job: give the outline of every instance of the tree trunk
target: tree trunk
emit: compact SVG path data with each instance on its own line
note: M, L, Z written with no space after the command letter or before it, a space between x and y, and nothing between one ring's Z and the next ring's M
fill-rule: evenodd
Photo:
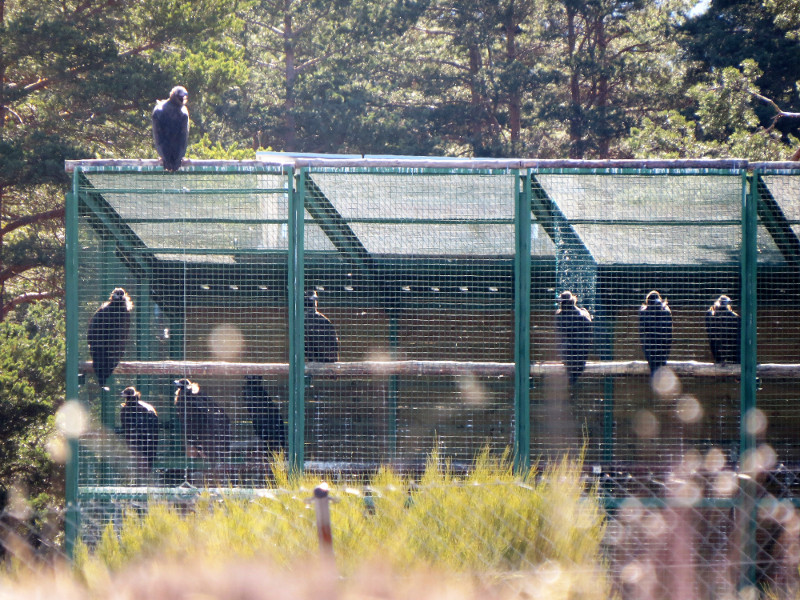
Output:
M567 37L568 47L568 57L570 61L570 100L569 131L570 146L569 151L569 158L576 159L583 159L583 123L579 74L576 59L577 43L576 20L576 12L574 7L567 5L567 19L568 33Z
M605 35L605 26L602 17L599 17L597 22L596 41L600 66L600 72L598 78L597 92L598 126L598 150L599 158L604 159L609 158L610 152L610 130L608 126L608 117L607 113L609 92L608 58L607 53L608 40Z
M3 137L2 132L4 127L6 115L5 96L4 98L5 80L6 64L2 46L0 46L0 141ZM4 223L3 215L4 205L4 186L0 185L0 269L4 269L5 265L2 258L4 253L4 235L3 231ZM5 298L5 287L4 282L0 282L0 307L4 306ZM0 27L4 25L4 16L5 0L0 0ZM0 311L0 321L4 320L5 313Z
M293 27L291 8L291 0L286 0L284 16L284 30L285 76L285 96L284 111L285 115L284 124L285 130L284 135L285 151L296 151L296 133L294 85L296 80L295 55Z
M478 83L481 65L479 49L474 43L469 48L469 83L471 98L471 114L470 118L471 122L473 152L477 154L479 150L483 145L483 120L481 116L482 112L482 99Z
M509 124L511 148L513 153L519 153L521 125L521 95L518 87L509 90L509 97L508 101L509 109ZM506 31L506 52L508 64L513 64L517 59L516 45L517 27L513 14L513 10L511 10L504 24Z

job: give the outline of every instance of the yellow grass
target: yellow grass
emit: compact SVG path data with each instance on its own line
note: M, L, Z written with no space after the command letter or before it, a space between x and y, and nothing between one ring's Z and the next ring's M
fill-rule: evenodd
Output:
M467 476L458 476L434 451L422 476L414 482L387 469L380 470L364 486L331 485L331 512L335 560L330 570L340 576L334 580L337 598L363 597L363 586L388 586L385 598L504 598L524 594L532 598L608 598L611 594L600 550L605 522L593 489L586 490L580 476L580 463L568 460L524 476L513 474L508 456L494 457L488 451L481 453ZM147 579L175 577L194 590L202 580L209 598L219 597L210 592L217 585L208 578L228 580L246 564L274 579L297 580L294 585L310 589L323 584L317 575L329 568L316 563L319 555L313 505L307 502L319 480L308 477L294 477L277 468L274 488L267 496L253 500L204 496L191 511L154 501L145 514L130 513L116 530L110 524L94 550L79 546L74 567L75 578L69 583L88 598L101 597L105 590L140 586L138 591L115 597L156 597L141 588L144 572ZM420 586L419 594L401 595L401 586ZM365 582L365 573L383 573L382 578ZM231 595L227 597L303 597L307 596Z

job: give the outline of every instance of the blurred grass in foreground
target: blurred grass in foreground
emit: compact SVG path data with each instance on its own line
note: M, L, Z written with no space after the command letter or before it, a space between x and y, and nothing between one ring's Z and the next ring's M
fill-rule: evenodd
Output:
M607 598L612 595L600 547L605 525L594 491L585 489L580 462L567 460L523 476L513 474L508 455L494 457L484 450L468 474L461 477L434 451L422 476L416 482L383 468L360 488L331 485L331 509L336 571L346 578L336 586L360 586L365 573L384 573L388 581L401 580L410 587L422 579L428 581L417 594L400 593L400 583L387 597L512 597L518 592L533 597L560 598ZM103 597L104 591L126 585L140 586L130 597L154 597L155 589L140 587L170 573L196 592L215 597L215 585L206 580L213 572L226 579L245 564L281 573L282 578L314 579L310 565L317 564L318 547L313 504L306 503L320 479L307 476L293 477L280 467L284 462L276 460L274 487L256 499L202 496L191 509L152 501L146 513L129 512L119 528L109 525L94 551L80 545L77 550L72 584L81 588L88 597ZM247 594L227 597L285 597ZM443 589L462 593L441 595ZM138 570L149 575L132 576ZM196 586L205 580L205 590Z

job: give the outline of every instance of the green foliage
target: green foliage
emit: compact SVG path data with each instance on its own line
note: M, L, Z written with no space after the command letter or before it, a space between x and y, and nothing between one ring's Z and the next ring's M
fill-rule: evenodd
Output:
M683 30L686 35L681 38L692 67L689 73L690 83L705 83L709 72L718 77L728 68L740 68L749 62L757 66L759 72L751 79L746 66L743 73L751 85L757 86L762 94L776 103L785 111L800 111L800 97L797 93L796 83L800 77L800 38L797 33L796 0L777 0L767 3L769 10L765 10L765 3L758 0L713 0L710 5L709 10L700 16L689 20ZM750 100L762 127L769 127L775 111L768 105ZM788 135L800 135L800 119L784 119L777 125L785 143L789 141Z
M764 4L767 9L774 14L774 18L776 26L787 31L787 35L792 38L800 40L800 0L766 0Z
M668 158L746 158L752 160L780 160L785 157L787 146L779 132L762 127L755 110L754 98L760 92L755 82L762 74L753 60L746 60L739 69L728 66L687 90L687 96L694 104L694 118L689 118L675 110L668 110L644 119L640 126L633 127L623 146L630 155L643 158L661 157ZM796 144L798 138L788 135L789 142Z
M18 309L15 318L0 323L0 488L9 489L13 486L22 489L28 497L36 497L44 492L58 492L52 486L60 483L61 474L46 452L47 443L54 433L53 417L55 410L64 400L64 336L63 311L53 302L44 302Z
M203 159L234 160L255 160L255 152L250 148L245 148L236 143L224 147L219 141L213 143L210 137L206 134L199 140L188 148L187 153L188 158Z
M200 89L208 86L207 103L200 92L192 113L195 124L217 119L215 105L223 93L246 78L240 54L222 34L238 28L237 10L248 3L223 0L144 0L137 2L19 0L4 4L0 16L0 236L0 314L5 315L15 304L63 294L63 225L64 187L68 180L64 168L64 159L133 156L155 156L150 134L149 116L156 98L164 98L175 81L191 81Z
M604 532L603 514L593 490L587 490L581 478L580 464L567 460L521 477L513 473L508 456L494 457L486 451L479 455L469 475L459 477L434 451L421 478L416 483L385 468L373 475L366 487L333 486L331 510L336 563L343 572L352 573L363 563L379 559L401 573L425 567L467 573L510 573L535 567L548 561L593 572L598 590L607 590L608 582L596 573L602 566L600 542ZM94 553L83 552L77 566L88 580L143 560L173 561L181 558L189 549L197 562L258 558L289 566L316 554L318 547L313 506L309 502L317 480L310 477L292 477L278 467L274 488L255 499L202 497L188 514L176 507L153 501L146 515L130 511L118 531L110 523Z

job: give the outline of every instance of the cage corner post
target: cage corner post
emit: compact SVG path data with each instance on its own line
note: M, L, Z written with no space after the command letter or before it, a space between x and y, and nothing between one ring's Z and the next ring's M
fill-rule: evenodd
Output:
M515 246L514 269L514 312L515 330L514 351L515 373L514 396L514 441L513 464L515 472L525 472L530 466L530 329L531 307L530 299L531 291L531 225L532 217L531 194L531 179L527 171L522 174L517 170L515 189Z
M289 367L288 400L289 405L288 424L289 439L288 448L289 454L288 459L290 472L301 473L304 469L305 415L305 367L304 344L304 297L305 293L304 258L305 180L307 176L306 168L302 168L297 175L291 166L287 171L288 215L288 275L287 288L289 339Z
M65 283L66 327L65 361L66 367L65 379L66 383L65 397L67 401L77 401L79 397L79 369L78 296L78 268L79 264L78 251L79 244L78 235L78 204L80 168L76 167L73 172L72 190L65 195ZM74 551L80 525L80 518L78 492L79 440L71 436L68 440L68 456L65 468L65 552L71 561L74 556Z
M743 170L742 177L741 289L742 324L741 328L740 432L739 471L741 471L744 461L756 448L756 436L746 425L749 413L756 408L757 324L756 320L757 300L757 239L758 216L757 212L758 194L758 172L755 168L750 176ZM756 497L758 493L756 480L748 477L741 477L738 502L739 514L739 532L738 539L741 562L738 585L740 589L755 585L756 574L757 534Z

